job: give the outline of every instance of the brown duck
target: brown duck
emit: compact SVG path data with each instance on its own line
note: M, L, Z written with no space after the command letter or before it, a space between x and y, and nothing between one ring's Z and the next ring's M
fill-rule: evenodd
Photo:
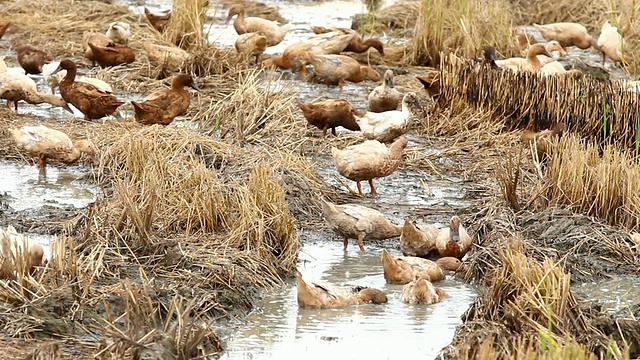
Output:
M150 11L149 9L145 7L144 10L145 15L150 24L159 32L163 32L168 24L172 14L172 10L171 9L155 12Z
M131 101L135 114L135 120L145 125L155 124L168 125L177 116L185 114L190 104L190 95L184 87L189 86L196 90L200 90L193 80L191 76L187 74L179 74L172 81L171 88L163 88L156 91L147 96L143 102Z
M51 61L52 59L51 55L40 47L33 46L28 44L26 45L21 45L16 48L18 62L25 71L26 74L38 74L42 73L42 69L43 65Z
M85 115L85 120L98 119L112 114L125 102L117 99L113 94L105 92L90 84L82 82L76 82L75 79L77 70L76 65L72 60L66 59L61 61L59 67L52 73L54 74L62 70L68 71L59 86L61 95L65 101L72 104Z
M334 136L336 135L336 127L341 126L349 130L356 131L361 130L355 118L356 111L352 104L348 101L343 99L329 99L322 101L313 103L299 104L304 116L309 124L323 130L323 136L325 136L328 129L331 129Z
M101 46L88 41L88 45L92 52L95 60L102 68L131 63L135 61L135 54L133 49L127 45L111 43L105 46Z

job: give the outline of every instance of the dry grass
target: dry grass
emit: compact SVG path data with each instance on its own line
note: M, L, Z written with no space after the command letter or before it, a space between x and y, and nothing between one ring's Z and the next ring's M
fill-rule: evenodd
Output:
M506 0L473 1L463 0L450 1L446 0L438 0L428 1L424 0L420 9L420 14L415 29L411 47L413 52L410 57L408 62L414 65L439 66L442 53L446 55L450 53L466 57L476 58L489 43L495 46L499 56L508 57L519 54L519 49L515 39L510 35L511 21L510 7Z
M485 359L490 353L492 358L509 359L518 349L518 358L527 353L530 359L559 359L561 354L583 354L583 358L590 358L589 353L604 353L610 344L606 336L592 325L588 316L570 290L571 276L549 258L545 258L540 262L529 255L528 245L520 239L506 237L492 254L496 257L482 279L486 287L481 292L480 296L464 316L465 323L462 330L458 332L452 347L443 351L447 358Z
M195 46L203 46L206 42L206 36L203 31L203 27L205 22L205 15L207 8L208 1L204 0L174 0L172 6L172 13L171 18L165 30L162 35L168 42L175 44L184 49L189 49Z
M418 18L421 1L407 1L395 3L378 11L355 15L352 19L352 28L359 31L362 34L368 33L371 34L382 34L391 33L396 37L410 37Z
M602 150L590 143L585 144L573 135L562 139L549 162L544 177L540 181L538 188L542 193L537 204L542 207L553 206L563 206L578 212L604 219L610 223L622 226L628 229L636 229L640 224L640 172L631 155L626 152L621 152L616 146L608 145Z

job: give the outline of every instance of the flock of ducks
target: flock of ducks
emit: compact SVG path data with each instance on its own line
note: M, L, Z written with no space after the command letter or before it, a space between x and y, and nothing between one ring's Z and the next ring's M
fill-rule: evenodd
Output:
M77 63L70 59L55 60L48 51L30 44L23 44L15 48L17 60L26 74L7 74L4 59L0 62L0 98L6 99L8 107L13 101L16 112L20 101L37 104L45 102L73 113L70 104L80 111L87 121L98 119L114 114L125 102L115 97L111 85L99 79L83 76L77 76ZM77 161L82 153L87 154L96 165L98 159L96 146L89 140L72 141L65 133L43 126L26 126L19 129L11 129L10 131L18 147L38 158L41 169L45 167L48 159L69 163ZM142 101L131 101L136 122L147 125L157 124L166 125L172 122L175 117L185 114L190 104L190 96L185 87L200 90L189 74L177 74L172 80L170 88L163 87L147 95ZM135 59L135 51L127 45L131 33L129 24L124 22L115 22L110 24L105 33L85 32L83 38L84 57L103 68L132 63ZM52 94L39 93L35 81L28 75L41 75L49 85ZM158 17L147 14L157 22L151 24L156 28L164 28L158 24ZM59 88L60 96L55 95L55 89Z
M256 17L247 17L243 5L232 5L229 11L226 22L236 17L233 25L238 35L235 45L237 51L255 59L256 64L264 68L282 68L306 74L306 67L311 65L316 76L329 86L336 85L341 89L345 81L356 82L367 80L382 82L368 96L368 110L361 113L346 99L332 99L298 105L308 123L326 133L330 129L335 137L337 127L360 132L363 142L340 149L333 147L331 151L337 171L344 177L356 182L359 194L364 196L360 182L367 180L373 195L378 194L373 182L377 178L388 176L398 169L408 140L403 135L410 129L413 108L421 109L416 93L401 94L395 87L393 70L388 70L382 75L374 68L360 63L344 53L366 51L372 47L384 56L384 45L377 39L364 39L352 29L311 27L316 35L290 46L280 55L261 60L264 50L281 42L293 25L283 25ZM398 237L403 257L394 258L383 248L381 259L387 283L403 285L402 301L411 304L430 304L439 302L447 294L431 283L443 280L447 272L463 270L461 260L474 244L456 215L451 218L449 226L442 228L414 224L409 218L402 226L391 223L379 211L355 204L337 205L323 200L322 208L325 220L333 231L343 238L345 251L350 239L356 239L360 250L364 252L364 240L380 240ZM18 61L26 73L17 75L0 73L0 97L15 102L24 101L32 103L45 102L65 108L69 102L84 114L86 120L98 119L114 113L124 102L117 99L109 85L96 79L77 76L77 64L68 58L56 63L48 52L31 45L23 45L16 48ZM594 46L615 61L622 59L615 26L604 26L599 40L592 39L578 24L560 23L545 25L535 25L549 42L545 45L531 43L526 58L495 60L496 65L518 71L541 71L554 61L539 60L539 54L549 57L552 50L566 55L566 46ZM68 163L77 161L84 152L97 165L99 152L90 140L72 141L65 133L42 126L26 126L10 130L18 146L39 158L42 169L49 158ZM169 124L175 117L185 113L191 101L185 86L200 90L190 75L180 74L173 78L170 88L162 88L150 94L142 101L131 101L137 121L143 124ZM306 283L298 272L298 302L301 307L330 308L370 302L377 304L388 302L386 294L382 290L359 287L349 289ZM86 33L83 38L84 56L95 64L104 67L130 63L135 60L135 52L127 45L130 34L130 24L119 22L110 25L106 33ZM544 132L523 134L523 140L536 142L543 152L551 137L561 135L565 128L559 127ZM152 12L145 8L145 16L156 30L164 31L171 16L171 11ZM42 74L49 83L53 94L39 94L34 82L25 74ZM12 242L7 240L18 237L9 229L2 232L3 270L8 260ZM433 74L418 77L430 96L438 95L437 82ZM30 270L42 262L42 251L35 247L29 262ZM18 247L27 248L27 242L15 240ZM59 87L60 97L55 96L55 87Z
M600 35L596 38L590 35L584 26L577 23L565 22L546 24L532 24L547 42L546 44L537 44L532 35L521 29L516 28L512 29L512 35L516 36L520 45L527 48L525 57L495 60L495 52L489 55L494 58L496 66L516 71L524 71L536 73L547 76L552 75L560 75L581 77L585 76L580 70L574 69L568 70L550 54L555 50L562 56L567 54L566 48L572 46L584 49L593 48L602 53L602 66L604 67L607 56L616 64L625 64L626 61L622 53L623 45L623 38L616 27L611 25L608 21L602 25Z

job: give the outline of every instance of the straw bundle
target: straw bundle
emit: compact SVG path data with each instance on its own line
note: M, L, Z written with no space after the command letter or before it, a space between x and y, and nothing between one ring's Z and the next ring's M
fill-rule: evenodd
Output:
M600 143L611 142L632 150L635 146L640 111L638 94L627 91L621 83L613 82L602 82L586 79L576 79L569 77L545 77L523 72L516 73L506 70L490 70L473 62L450 55L441 61L441 91L440 104L463 104L490 112L498 119L506 118L508 129L527 128L536 130L549 128L554 123L561 122L566 123L570 131L578 133L583 137Z

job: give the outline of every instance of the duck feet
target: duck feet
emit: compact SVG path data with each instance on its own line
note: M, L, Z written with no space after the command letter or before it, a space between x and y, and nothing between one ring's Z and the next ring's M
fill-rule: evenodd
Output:
M373 179L369 179L368 181L371 189L371 194L374 195L378 195L378 194L375 187L373 183Z
M348 242L348 238L344 238L343 243L344 245L343 250L345 251L347 250Z
M364 196L361 185L361 184L358 180L357 185L358 192L360 196Z

